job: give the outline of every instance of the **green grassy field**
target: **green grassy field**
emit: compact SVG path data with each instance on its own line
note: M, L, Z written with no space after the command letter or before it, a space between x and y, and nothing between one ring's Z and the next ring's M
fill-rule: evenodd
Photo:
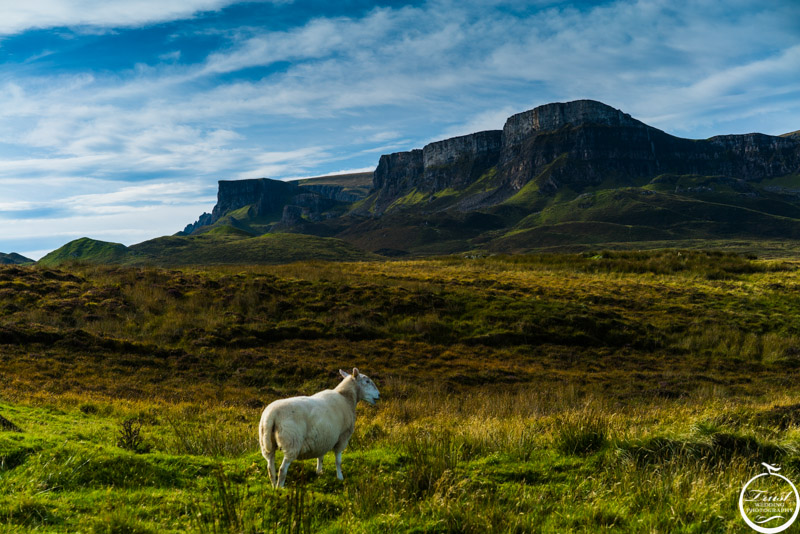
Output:
M310 262L270 266L167 269L79 264L0 267L0 416L0 497L0 532L25 532L751 532L735 509L740 489L764 461L781 464L783 475L800 482L800 296L800 274L794 261L753 259L722 252L664 250L344 263ZM255 436L260 410L273 399L336 386L339 369L357 366L382 388L377 406L359 406L356 432L344 456L344 482L336 481L332 454L319 478L311 461L293 463L284 490L272 491Z

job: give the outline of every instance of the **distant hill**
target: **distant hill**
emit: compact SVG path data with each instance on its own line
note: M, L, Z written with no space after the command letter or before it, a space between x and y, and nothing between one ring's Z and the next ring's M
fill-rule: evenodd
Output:
M42 265L51 266L67 261L84 261L98 263L119 263L127 256L127 249L123 244L100 241L85 237L70 242L56 250L49 253L40 259L38 263Z
M283 233L272 233L254 237L241 233L230 227L219 227L213 231L195 236L173 236L157 238L129 247L129 257L126 263L153 263L161 265L267 264L272 263L283 263L311 259L330 261L353 261L373 259L373 255L365 252L342 240L308 235Z
M192 265L257 264L286 263L313 258L328 261L353 261L375 259L374 255L362 251L347 242L338 239L287 233L266 234L255 237L229 226L216 228L202 234L190 236L165 236L127 247L123 245L84 238L71 242L43 257L38 263L48 266L54 266L64 262L74 261L136 265L181 266Z
M15 265L28 264L35 263L34 260L28 258L21 255L17 253L0 253L0 265Z

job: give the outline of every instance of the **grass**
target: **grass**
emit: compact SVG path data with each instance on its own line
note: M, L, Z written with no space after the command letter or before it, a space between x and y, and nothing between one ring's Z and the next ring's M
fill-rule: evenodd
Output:
M16 253L4 253L0 252L0 265L28 264L32 264L35 261Z
M521 253L588 250L599 248L681 248L692 242L703 249L711 246L729 248L746 241L750 251L764 248L754 242L771 241L781 248L794 247L800 231L800 213L792 187L796 176L757 182L746 182L722 176L661 175L651 179L630 180L620 176L610 176L590 187L564 183L552 191L551 174L558 171L565 161L562 155L518 191L513 191L496 182L497 169L493 168L465 189L448 189L425 196L414 190L395 198L381 218L365 222L360 218L324 223L331 226L330 235L336 235L366 250L399 249L409 256L427 256L469 251L483 253ZM353 208L355 212L372 211L366 207L379 196L376 192ZM493 218L495 222L487 227L476 224L477 217ZM464 210L472 210L473 220L465 220Z
M127 248L123 244L100 241L84 237L70 242L40 259L39 264L47 266L53 266L68 261L82 260L100 263L112 263L122 261L125 257L127 253Z
M302 186L332 186L341 187L342 191L354 197L365 198L369 193L372 186L373 176L373 172L367 172L363 173L354 173L339 175L332 175L298 180L298 184Z
M12 441L2 434L3 453L25 451L13 466L0 472L7 494L0 501L0 516L6 524L48 532L72 532L91 524L96 531L177 532L368 532L389 530L462 532L505 531L714 532L745 531L735 509L734 500L743 482L758 472L760 460L780 463L787 477L798 477L797 426L784 429L758 421L761 414L790 399L780 394L752 400L721 400L712 396L642 402L619 408L608 418L609 407L603 400L559 396L552 391L506 393L484 388L467 398L442 391L417 392L406 399L395 394L377 408L360 409L357 432L344 458L345 482L337 482L331 466L319 477L310 461L293 464L286 490L276 492L269 488L265 462L256 451L214 456L169 453L157 447L145 454L130 453L113 445L115 424L120 424L131 405L113 403L108 416L86 416L63 400L49 409L30 401L15 403L13 409L25 419L36 420L57 411L59 434L47 429L27 429L21 441ZM174 431L157 417L142 427L157 442ZM237 408L242 416L256 422L255 413ZM146 409L149 402L138 402L134 408ZM226 408L206 407L211 413ZM180 411L172 405L161 410Z
M419 204L423 202L429 196L415 188L405 195L397 199L386 208L386 211L390 211L394 209L398 209Z
M600 185L583 188L579 193L563 186L552 194L540 193L538 184L547 178L551 167L559 165L560 157L536 179L531 181L505 203L509 206L526 206L528 211L501 235L488 235L480 241L485 249L495 252L521 252L544 251L552 247L578 246L631 247L649 248L648 241L672 241L669 247L681 247L680 240L739 239L793 239L798 236L800 213L790 187L797 176L759 182L746 182L721 176L660 175L648 183L629 183L627 188L608 180Z
M0 426L0 526L11 532L748 532L735 506L742 485L761 470L760 461L781 464L783 475L800 482L800 389L800 314L794 297L800 278L794 260L760 260L723 252L682 250L642 252L600 250L586 253L347 263L310 262L281 265L169 269L72 263L59 268L8 266L0 269L0 415L13 426ZM379 405L359 407L355 433L344 455L344 482L336 480L331 454L320 477L311 461L293 463L285 491L272 491L255 434L261 409L274 399L335 386L339 369L354 366L369 374L382 389Z
M795 192L796 175L750 183L723 176L679 175L668 174L632 180L613 173L591 186L565 182L555 189L551 179L567 164L564 153L518 190L499 182L497 167L493 167L463 188L456 186L427 194L413 188L387 200L380 191L368 192L369 173L299 180L300 186L335 190L349 201L335 202L320 218L302 219L293 227L281 223L282 206L256 216L255 205L241 207L228 213L201 234L165 236L128 247L84 238L69 243L41 259L42 265L53 266L73 260L103 263L170 266L283 263L295 261L354 261L375 259L374 253L388 257L426 257L466 252L495 253L570 252L601 248L684 248L691 242L702 248L714 247L735 248L745 241L749 250L763 249L763 240L796 252L796 241L800 234L800 211ZM381 208L381 217L366 216Z
M160 237L127 247L123 245L91 240L86 238L71 242L45 256L39 261L40 265L51 267L74 261L108 264L178 266L194 265L286 263L311 258L315 258L321 261L348 261L373 259L372 255L338 239L298 234L277 233L253 236L244 230L228 226L220 226L199 235Z

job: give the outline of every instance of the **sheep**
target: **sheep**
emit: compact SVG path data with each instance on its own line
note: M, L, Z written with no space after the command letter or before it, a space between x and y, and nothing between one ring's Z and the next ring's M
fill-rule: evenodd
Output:
M262 454L268 462L270 480L273 487L283 487L289 466L294 460L317 458L317 473L321 475L324 454L331 450L335 451L336 478L343 480L341 468L341 456L354 430L357 402L363 400L373 405L379 398L379 391L371 379L354 368L352 374L339 370L344 380L333 390L325 390L310 396L301 396L273 401L264 409L259 426L259 438ZM278 447L285 453L276 481L275 454Z

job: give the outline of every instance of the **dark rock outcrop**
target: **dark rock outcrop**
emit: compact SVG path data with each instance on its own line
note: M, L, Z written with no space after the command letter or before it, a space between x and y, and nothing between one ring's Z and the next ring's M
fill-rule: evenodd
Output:
M620 186L635 185L665 173L681 174L720 175L747 181L800 173L800 140L793 133L778 137L756 134L719 136L704 140L692 140L675 137L647 125L616 109L596 101L581 100L572 102L548 104L510 117L501 132L488 131L429 144L424 149L382 156L373 178L374 212L379 215L396 200L414 190L431 195L448 188L466 189L491 168L495 169L493 189L488 187L449 206L436 205L436 209L477 209L501 202L532 182L543 194L550 194L565 186L577 191L606 182Z
M263 216L277 211L281 212L288 199L293 196L300 193L300 187L294 183L264 178L253 179L229 181L223 180L219 181L218 200L212 212L212 222L215 222L226 214L241 208L252 205L255 210L255 216Z
M291 227L299 225L303 222L303 207L292 205L284 206L280 224L286 227Z
M421 150L417 149L409 152L401 152L381 156L373 177L373 190L378 192L374 209L379 213L383 211L396 199L414 190L423 193L433 193L449 188L460 188L468 186L489 169L496 165L500 156L502 132L498 130L480 132L428 144Z
M630 123L612 126L594 121L576 125L567 124L556 130L536 132L517 147L505 147L498 173L511 191L517 191L534 179L542 192L549 193L564 187L580 190L587 186L595 186L607 180L619 186L633 185L666 173L679 174L718 175L752 181L800 172L800 143L790 139L757 134L719 136L706 140L692 140L675 137L641 123Z
M315 193L309 193L303 192L292 197L290 205L298 207L302 210L303 215L310 220L321 220L325 212L336 206L337 202L333 199L327 198Z
M500 162L498 170L501 183L510 195L538 177L540 189L550 192L564 185L572 186L576 184L595 185L613 173L624 177L650 175L658 169L654 157L654 144L650 134L658 131L609 106L596 101L582 100L573 102L548 104L510 117L504 126ZM608 168L609 161L615 169Z
M217 206L185 229L185 233L201 233L213 226L231 226L252 236L266 232L291 232L343 238L368 250L444 253L479 248L497 240L500 250L516 250L578 240L630 241L637 238L666 239L675 236L739 235L798 236L800 232L789 219L800 219L800 188L758 183L765 178L800 175L800 137L795 133L777 137L759 134L717 136L704 140L681 139L649 126L616 109L596 101L580 101L550 104L508 117L503 130L486 131L430 143L425 148L381 156L375 172L310 178L293 183L264 179L220 182ZM516 230L499 239L505 228Z
M204 226L210 225L214 222L212 214L205 212L194 223L188 224L180 234L187 235L191 234L200 228Z
M471 184L490 168L497 164L501 149L502 131L496 130L466 135L428 144L423 149L423 157L424 179L421 190L428 192L440 191L450 187L461 188Z
M244 218L286 223L285 207L293 207L290 213L294 214L298 210L306 219L314 221L325 218L325 213L341 203L338 198L343 196L341 189L336 186L302 186L295 182L287 182L265 178L230 181L224 180L219 181L217 202L211 213L203 213L196 222L186 226L181 234L186 235L194 233L213 225L230 214L246 207L250 208ZM237 226L236 220L231 220L231 224ZM288 218L294 220L293 215Z
M709 167L714 170L719 170L718 174L741 177L750 180L754 180L796 173L800 172L800 138L788 138L772 136L756 133L741 135L727 135L712 137L707 141L712 147L713 160L709 162Z
M378 193L375 202L376 211L381 212L392 202L423 183L424 177L423 150L417 149L407 152L399 152L381 156L373 177L373 189Z
M507 119L503 129L503 146L505 150L520 144L533 135L539 132L554 131L566 126L573 126L587 124L614 127L644 127L644 124L621 111L599 102L590 100L580 100L566 103L553 103L541 106L534 109L513 115Z

